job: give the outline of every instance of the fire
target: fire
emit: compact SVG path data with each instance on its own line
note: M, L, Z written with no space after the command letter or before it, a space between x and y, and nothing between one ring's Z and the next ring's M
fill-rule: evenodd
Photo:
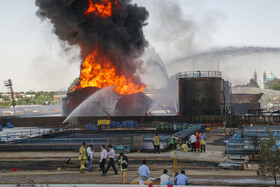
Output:
M100 2L92 2L95 0L87 0L89 1L89 5L88 9L84 12L84 15L91 15L89 14L94 13L95 15L104 18L113 16L112 15L112 0L100 0ZM117 0L114 0L114 5L119 9L121 9L121 5L119 4ZM72 0L73 3L76 0Z
M124 95L135 94L133 93L144 92L145 86L143 83L140 87L138 84L134 83L132 78L125 77L123 73L116 75L116 67L114 67L112 62L98 53L98 50L93 50L85 59L81 66L80 81L78 85L74 87L73 91L79 89L87 87L94 87L103 88L109 86L115 86L114 91L120 94ZM123 8L120 5L117 0L101 0L97 2L93 0L89 0L89 5L88 9L84 13L84 15L87 16L93 13L97 16L103 18L112 17L112 7L113 5L119 9ZM72 0L73 2L76 0Z
M132 79L133 78L126 78L122 73L119 75L116 74L116 70L112 63L107 59L104 57L100 57L97 50L95 50L90 54L88 55L82 64L81 68L80 77L80 81L79 85L75 86L73 91L77 89L79 89L87 87L94 87L103 88L109 86L115 86L114 91L120 94L124 95L135 94L133 93L143 92L145 88L145 85L143 84L140 86L134 83Z

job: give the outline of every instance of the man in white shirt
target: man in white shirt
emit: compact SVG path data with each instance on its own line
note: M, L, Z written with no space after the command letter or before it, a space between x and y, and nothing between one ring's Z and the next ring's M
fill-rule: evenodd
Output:
M99 163L100 161L100 167L102 172L102 176L106 176L105 167L106 160L107 156L107 151L105 149L105 145L102 145L101 148L101 155Z
M194 133L190 136L189 142L190 141L192 149L192 152L196 152L196 143L197 139Z
M92 172L92 166L93 152L93 146L91 145L87 148L86 152L87 150L88 162L88 172Z
M108 148L108 152L109 150L108 155L109 159L109 163L106 169L105 174L107 174L107 173L111 166L112 166L113 169L116 175L118 174L117 170L115 166L115 151L113 149L112 145L109 145Z
M169 170L165 169L163 171L163 175L160 176L160 185L168 185L166 184L170 181L170 177L167 175L168 171Z

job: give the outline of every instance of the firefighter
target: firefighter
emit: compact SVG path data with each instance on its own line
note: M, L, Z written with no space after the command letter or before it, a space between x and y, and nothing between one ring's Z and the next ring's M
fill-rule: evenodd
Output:
M87 161L87 155L85 147L86 147L86 143L84 142L83 141L82 145L79 150L79 154L80 166L80 171L81 173L85 173L85 164Z
M119 154L121 155L117 158L117 162L119 166L119 168L121 172L121 176L122 184L126 184L126 176L128 168L128 163L129 165L128 159L129 158L122 153Z
M189 151L189 148L187 144L185 142L182 146L182 151L187 152Z

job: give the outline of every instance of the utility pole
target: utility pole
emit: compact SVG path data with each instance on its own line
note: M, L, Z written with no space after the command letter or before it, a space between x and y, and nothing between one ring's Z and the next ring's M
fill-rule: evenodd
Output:
M14 109L14 117L16 115L15 104L14 94L12 85L13 85L12 81L13 80L9 79L5 81L4 80L4 85L10 90L12 102L12 105Z

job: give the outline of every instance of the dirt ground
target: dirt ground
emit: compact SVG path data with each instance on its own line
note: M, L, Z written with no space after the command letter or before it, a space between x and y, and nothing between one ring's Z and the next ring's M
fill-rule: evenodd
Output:
M98 166L99 152L94 153L93 172L82 174L79 171L78 151L61 151L49 152L43 151L41 152L1 152L0 155L0 184L120 184L121 180L120 175L114 175L114 173L111 169L106 177L102 177ZM256 172L240 170L227 170L219 168L218 164L226 159L225 152L225 144L221 143L225 137L219 136L208 136L206 148L206 153L194 152L177 152L178 162L178 170L185 170L191 185L240 185L268 185L272 181L265 181L257 177ZM139 153L135 152L126 154L128 157L130 162L129 169L127 176L127 183L130 183L139 177L137 171L143 159L148 161L148 167L150 168L152 177L157 178L161 175L164 168L168 169L170 176L173 172L173 160L171 157L171 151L159 154L149 153ZM69 158L71 159L69 168L65 163ZM18 168L18 171L12 172L8 169ZM62 168L62 171L57 171L57 168Z

